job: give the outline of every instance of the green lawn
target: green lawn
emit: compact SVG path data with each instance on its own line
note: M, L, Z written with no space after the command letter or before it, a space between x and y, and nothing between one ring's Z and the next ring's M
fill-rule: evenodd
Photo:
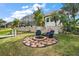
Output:
M78 35L68 34L64 35L66 34L62 34L56 35L56 37L58 41L58 43L47 47L41 48L33 48L25 46L22 42L24 37L28 36L32 36L35 34L33 33L26 33L18 35L15 37L10 37L8 38L0 39L0 55L8 55L15 56L13 55L22 56L29 56L27 55L32 56L36 56L36 55L40 56L40 55L44 56L44 55L48 56L49 54L49 56L53 55L51 56L56 55L69 55L67 56L72 55L70 56L75 55L79 55L79 36Z
M10 28L3 28L5 29L0 29L0 35L6 35L11 33L12 31L12 29Z

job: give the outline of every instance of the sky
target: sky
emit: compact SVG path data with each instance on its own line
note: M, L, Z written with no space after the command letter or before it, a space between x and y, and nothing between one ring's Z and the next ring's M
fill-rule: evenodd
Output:
M63 8L63 4L59 3L0 3L0 18L1 18L6 21L8 22L13 21L14 18L16 18L20 19L25 16L28 15L33 14L33 12L37 10L37 6L38 7L42 8L44 14L48 13L52 11L59 10L62 6Z

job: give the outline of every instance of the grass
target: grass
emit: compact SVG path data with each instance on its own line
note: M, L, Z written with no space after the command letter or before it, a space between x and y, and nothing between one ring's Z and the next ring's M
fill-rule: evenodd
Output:
M0 55L4 56L2 55L11 56L51 56L56 55L54 56L58 55L62 55L71 56L79 55L79 36L78 35L70 34L60 34L56 35L58 42L58 43L47 47L41 48L33 48L25 46L22 42L24 37L28 36L32 36L35 34L33 33L25 33L23 34L15 36L17 37L12 37L1 39L0 40Z
M10 28L3 28L5 29L0 29L0 35L6 35L11 33L12 29Z
M59 43L55 46L53 47L55 48L57 52L62 53L60 54L69 56L72 55L70 56L75 55L79 55L79 42L78 44L79 40L79 36L78 35L70 34L60 34L56 37L58 37Z

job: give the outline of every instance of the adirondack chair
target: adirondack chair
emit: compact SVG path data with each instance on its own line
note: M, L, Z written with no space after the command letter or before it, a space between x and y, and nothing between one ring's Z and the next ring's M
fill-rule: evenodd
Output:
M41 36L41 30L36 30L36 38L40 38Z
M54 32L54 30L52 30L48 32L47 31L46 36L49 38L53 38Z

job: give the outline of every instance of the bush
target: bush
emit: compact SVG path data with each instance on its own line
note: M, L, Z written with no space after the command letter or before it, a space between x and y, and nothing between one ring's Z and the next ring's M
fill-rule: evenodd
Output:
M73 34L79 35L79 27L78 29L77 26L75 30L73 30Z

